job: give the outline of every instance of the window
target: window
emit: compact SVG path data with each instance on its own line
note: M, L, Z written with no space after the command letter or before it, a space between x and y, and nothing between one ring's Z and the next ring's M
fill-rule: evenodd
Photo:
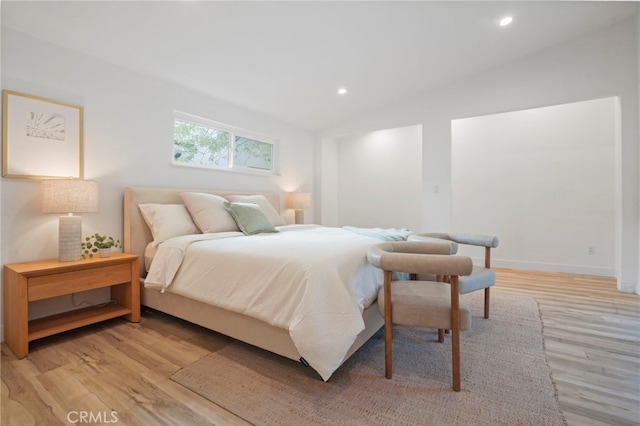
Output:
M265 170L273 170L273 144L268 143L239 136L235 136L234 153L234 164L239 167L244 167Z
M238 169L275 172L275 142L270 138L254 134L254 133L184 113L174 112L174 141L173 160L174 164L213 168Z

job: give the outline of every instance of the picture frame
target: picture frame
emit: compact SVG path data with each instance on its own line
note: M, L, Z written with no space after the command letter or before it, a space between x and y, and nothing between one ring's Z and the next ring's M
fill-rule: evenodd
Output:
M83 178L83 107L37 96L3 89L3 111L2 176L10 178L44 179L57 178Z

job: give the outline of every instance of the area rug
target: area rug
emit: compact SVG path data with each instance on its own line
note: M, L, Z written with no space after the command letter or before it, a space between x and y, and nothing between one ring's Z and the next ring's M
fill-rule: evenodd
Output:
M242 343L236 342L185 367L172 376L173 380L251 423L257 425L566 425L560 409L544 353L541 322L537 304L533 298L492 293L490 320L481 319L483 291L463 296L474 312L472 330L461 333L462 391L452 391L450 340L440 345L435 331L394 326L393 379L384 378L384 342L381 330L324 383L313 370L295 362Z

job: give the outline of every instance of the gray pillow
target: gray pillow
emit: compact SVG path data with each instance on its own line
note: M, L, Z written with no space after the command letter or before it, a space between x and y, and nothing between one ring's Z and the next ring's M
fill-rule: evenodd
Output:
M229 212L240 229L244 234L249 235L264 233L273 233L277 231L264 213L258 205L253 203L234 203L224 202L225 209Z

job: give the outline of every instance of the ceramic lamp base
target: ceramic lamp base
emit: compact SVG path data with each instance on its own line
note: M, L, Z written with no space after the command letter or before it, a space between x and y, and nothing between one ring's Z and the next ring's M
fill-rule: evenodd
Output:
M295 210L295 224L304 224L304 211L302 210Z
M59 219L59 261L76 261L82 259L81 238L82 224L80 216L61 216Z

